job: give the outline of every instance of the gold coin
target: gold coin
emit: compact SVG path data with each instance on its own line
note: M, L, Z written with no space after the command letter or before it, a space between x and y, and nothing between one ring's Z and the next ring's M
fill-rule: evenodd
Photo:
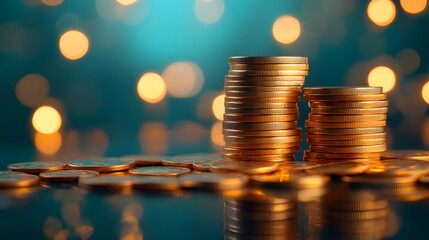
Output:
M306 156L312 158L330 159L355 158L380 158L381 153L368 153L364 152L360 153L323 153L307 151L304 151L304 156Z
M248 211L244 209L229 207L225 207L224 210L224 214L225 214L227 218L233 219L239 221L262 221L266 222L275 221L280 221L297 217L298 214L297 211L285 211L275 212L253 211ZM270 240L273 239L270 236ZM225 239L229 239L231 238L227 238Z
M315 94L322 95L348 95L359 94L357 95L364 94L381 94L382 92L382 88L380 87L308 87L304 88L304 94L309 95Z
M228 61L231 64L242 63L246 63L250 64L254 63L261 64L275 64L273 63L280 64L308 64L308 59L307 57L295 56L233 56L235 57L230 57Z
M382 145L362 146L341 147L329 147L325 146L311 145L309 147L311 152L312 151L317 152L338 153L351 153L372 152L382 152L386 150L387 148L386 144L380 144Z
M321 214L323 219L341 221L361 221L366 220L377 219L385 217L387 217L388 211L387 209L378 209L380 210L362 211L351 211L347 212L335 211L320 211ZM309 215L310 215L315 212L310 210Z
M387 94L384 93L380 94L364 94L360 95L356 94L352 95L332 95L314 94L308 95L304 94L305 99L308 101L360 101L380 101L388 99L386 95Z
M311 139L307 139L307 143L311 145L332 146L361 146L376 145L383 144L387 143L385 138L380 138L378 139L363 139L344 141L346 140L325 140Z
M150 166L161 165L163 160L169 157L165 156L153 155L125 155L127 156L123 156L123 158L133 160L135 164L135 165Z
M214 157L210 156L201 156L195 155L197 156L189 155L180 155L178 156L172 157L168 159L163 160L161 164L168 166L179 167L192 168L192 167L194 163L203 162L209 160L218 160Z
M220 161L211 165L210 170L213 172L238 172L251 175L254 174L260 174L273 172L277 170L278 169L278 165L274 163L270 162L252 161Z
M179 180L182 185L187 188L200 188L214 190L227 190L238 189L242 188L246 185L249 180L248 176L238 173L213 173L207 172L205 173L196 173L185 175L180 177Z
M208 161L193 163L193 168L194 170L203 171L205 172L210 171L209 169L212 164L218 161L221 161L219 160L206 160Z
M224 140L227 142L241 143L250 144L267 144L274 143L272 144L285 143L289 143L294 142L301 141L302 138L300 134L296 136L292 136L272 137L252 137L232 136L224 136Z
M388 160L383 160L376 164L371 165L371 167L366 171L368 175L371 175L385 177L395 176L412 175L423 175L429 173L429 162L417 160L399 159L392 159Z
M306 119L305 124L307 128L330 128L328 129L337 128L366 128L381 127L385 127L386 125L386 121L380 121L360 122L337 122L333 123L317 122L307 120Z
M368 211L388 208L388 201L384 199L364 200L363 200L357 199L359 200L351 201L341 201L343 200L334 201L326 200L328 201L323 201L317 202L323 206L321 207L327 210L340 211Z
M327 183L330 181L330 177L325 175L314 174L310 174L301 172L296 172L292 174L291 175L291 181L292 185L296 188L318 188L322 187Z
M225 86L224 88L225 92L231 91L235 91L260 92L264 92L283 91L291 91L296 93L294 94L300 95L301 91L301 87L297 86Z
M242 75L261 76L283 76L281 75L288 76L307 76L309 71L305 70L229 70L227 75L237 75L244 76Z
M361 128L315 128L307 127L306 129L307 133L312 134L316 134L316 135L320 134L329 135L360 135L365 134L382 133L386 132L386 128L384 127Z
M305 76L248 76L230 75L226 75L224 78L225 81L239 81L254 82L254 83L262 81L265 82L275 82L279 81L280 82L295 81L304 82L305 80Z
M278 172L286 172L303 171L319 166L319 164L317 164L301 161L287 161L279 163L279 167Z
M249 149L247 150L256 149L266 149L285 148L292 148L299 147L300 145L300 141L296 141L298 142L283 143L279 143L271 144L273 143L267 144L252 144L228 142L226 142L226 147L241 149Z
M390 102L386 101L373 101L353 102L334 102L327 101L323 102L309 102L309 107L314 108L373 108L388 107Z
M295 159L294 157L290 157L289 154L281 155L240 155L226 154L222 154L225 160L240 161L260 161L279 162L290 161L294 161Z
M69 181L77 181L79 178L90 177L98 176L100 174L96 171L88 170L59 170L55 171L51 171L43 172L39 175L42 180L49 181L62 181L60 182Z
M357 115L364 114L385 114L389 111L387 107L382 107L384 108L311 108L311 113L314 114L333 114L337 115L344 114L352 114L350 115L357 114Z
M152 167L142 167L136 168L129 170L129 173L134 175L149 176L177 176L189 173L191 172L191 170L187 168L181 167L176 167L158 166L154 166Z
M386 133L376 133L372 134L352 135L333 135L313 134L306 134L307 139L312 140L319 140L326 141L335 140L339 141L342 140L347 141L356 140L360 140L379 139L386 139Z
M379 177L368 175L357 175L355 176L343 176L341 179L342 181L350 183L369 184L385 184L389 185L400 184L411 184L417 181L418 177L419 176L414 176L412 175L408 176L386 177Z
M271 98L278 97L285 97L283 96L292 97L299 97L300 93L296 91L270 91L272 92L266 91L236 91L228 90L230 91L225 91L226 98L227 97L252 97L258 98L262 97L263 98L267 97Z
M388 118L386 114L381 114L361 115L319 115L310 113L309 115L308 113L308 120L318 122L357 122L378 121L384 121Z
M258 155L256 156L265 155L272 155L270 154L279 155L286 155L291 158L294 157L294 153L299 152L300 148L298 147L288 148L268 149L257 149L253 150L249 149L240 149L224 147L222 150L223 155L224 154L239 155L249 156L250 155Z
M80 159L74 160L70 162L67 164L67 168L71 169L80 170L93 170L101 173L106 172L111 172L118 171L127 170L133 167L134 165L134 161L129 159L115 158L95 158L93 159Z
M297 114L283 115L266 115L252 116L236 114L224 114L224 120L226 121L230 121L251 122L279 122L286 121L286 122L299 120L298 119L298 115Z
M39 177L37 176L19 172L1 171L0 172L0 189L5 188L22 188L34 186L38 184L39 182Z
M297 127L297 123L296 121L292 122L278 122L258 123L248 123L229 121L223 121L223 128L226 129L248 130L279 130L296 129Z
M297 103L300 101L299 97L275 97L271 98L267 97L261 98L253 98L225 97L225 107L230 108L296 108L298 107Z
M409 149L410 150L389 150L383 153L381 157L383 159L405 159L422 160L429 161L429 151L425 150L416 150L418 149L413 150Z
M228 86L247 87L252 87L250 86L259 87L272 87L283 86L287 86L292 87L290 86L300 87L304 84L304 80L298 80L294 81L290 80L286 80L282 81L278 80L274 81L260 79L259 82L254 78L252 78L248 80L226 80L224 84L225 86L230 87ZM297 77L295 76L286 76L289 77Z
M299 128L296 129L286 130L262 131L254 131L244 130L246 131L239 130L223 129L222 131L224 136L243 136L264 137L271 137L292 136L301 135L302 130Z
M346 163L353 163L351 162L358 163L362 163L369 164L378 162L381 159L377 158L330 158L326 159L320 158L313 158L304 156L303 159L304 161L312 163L319 164L323 165L341 163L339 162Z
M296 105L295 107L289 108L270 108L266 109L260 108L225 108L225 113L232 114L242 114L251 116L252 115L281 115L298 114L298 110Z
M231 70L304 70L308 71L309 69L309 65L307 64L243 64L240 63L236 64L231 64L230 67Z
M61 170L65 168L66 164L61 162L51 162L53 161L47 162L48 161L44 162L25 162L15 163L8 165L8 169L12 171L25 172L25 173L34 174L38 174L45 171L50 171Z
M359 174L364 172L370 167L368 166L370 165L357 162L342 162L338 163L328 164L305 170L309 173L314 174L337 175L350 175Z

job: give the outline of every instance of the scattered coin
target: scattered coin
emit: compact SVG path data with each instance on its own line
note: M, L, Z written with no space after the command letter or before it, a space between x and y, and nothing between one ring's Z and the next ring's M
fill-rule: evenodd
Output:
M80 159L74 160L68 163L67 167L70 169L83 170L92 170L97 171L101 173L108 172L113 172L118 171L127 170L133 167L134 165L134 161L130 159L116 158L95 158L93 159Z
M388 98L387 97L385 93L381 94L364 94L360 95L356 94L350 95L328 95L318 94L304 95L305 99L308 101L345 101L349 102L358 101L384 101Z
M140 166L149 166L162 165L162 160L164 160L168 158L167 156L149 155L128 155L123 157L123 158L130 159L134 161L135 165Z
M65 163L57 162L23 162L19 163L16 163L8 165L8 169L12 171L16 171L23 172L31 174L38 174L45 171L51 171L60 170L64 169L66 165Z
M238 189L242 188L246 185L249 180L247 176L242 174L236 173L212 173L206 172L208 173L196 173L185 175L180 177L179 180L184 187L189 188L198 188L214 190L227 190Z
M307 64L308 62L308 58L306 57L294 56L255 56L257 57L249 56L233 56L235 57L230 57L228 62L231 64L240 63L246 63L251 64L249 63L270 64L277 63L288 64Z
M429 161L429 151L425 150L388 150L381 155L381 159L407 159L420 160L424 160Z
M177 176L189 173L192 171L188 168L182 167L176 167L158 166L154 166L152 167L142 167L136 168L129 170L130 174L146 176Z
M219 161L219 162L212 164L210 168L210 171L215 172L238 172L251 175L254 174L260 174L272 172L276 171L278 169L278 165L274 163L269 162L255 161Z
M418 176L406 176L384 177L379 177L368 175L356 175L354 176L344 176L340 179L345 182L351 183L368 184L378 184L385 185L404 184L411 184L416 182L418 178Z
M29 187L37 185L39 182L39 177L37 176L23 173L19 173L6 171L1 171L0 176L0 189L3 188L14 188Z
M51 171L43 172L39 175L42 180L49 181L58 181L62 182L66 181L70 182L71 181L76 181L80 178L87 177L93 177L98 175L99 174L97 171L87 170L58 170L56 171Z
M341 163L328 164L320 166L306 170L306 172L313 174L338 175L353 175L362 173L366 171L370 166L367 164L365 164L357 162L339 162Z
M196 170L205 172L209 172L211 170L209 169L212 164L219 161L220 160L209 160L201 162L193 163L193 169Z
M198 163L203 162L209 160L216 160L219 158L216 156L208 156L200 155L202 156L196 155L180 155L178 156L172 157L168 159L162 161L162 164L168 166L183 167L192 169L194 163Z
M380 87L308 87L304 89L304 94L309 95L319 94L322 95L342 95L363 94L381 94L382 92L382 88Z

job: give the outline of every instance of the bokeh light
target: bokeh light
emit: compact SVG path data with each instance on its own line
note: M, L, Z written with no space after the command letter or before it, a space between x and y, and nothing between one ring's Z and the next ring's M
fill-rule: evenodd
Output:
M50 134L46 134L38 132L36 132L34 138L34 142L37 149L37 150L43 154L48 155L53 155L57 153L61 148L62 144L62 137L60 133L59 132L55 132Z
M388 67L384 66L377 66L370 71L368 77L368 82L369 86L371 86L376 87L374 86L382 87L384 93L391 91L395 86L396 82L396 76L393 70Z
M417 14L425 10L425 9L427 5L427 0L400 0L400 4L404 11L411 14Z
M401 68L404 73L412 73L414 72L420 67L421 59L419 54L416 50L407 48L402 50L397 54L396 58L397 62L401 65Z
M225 95L224 94L220 94L213 100L212 107L212 111L217 120L223 120L223 116L225 111L224 103L225 99Z
M16 85L16 95L19 101L24 105L28 107L33 107L40 106L43 102L47 100L49 96L49 83L47 79L42 76L38 74L28 74L19 80Z
M140 98L149 103L155 103L159 102L164 99L164 98L166 94L166 85L163 78L158 74L153 72L150 72L143 74L139 80L137 86L137 91Z
M425 102L429 104L429 81L428 81L423 85L421 93L423 98Z
M200 68L196 64L189 62L175 62L168 66L164 71L162 75L167 85L167 92L172 96L178 98L183 98L195 96L202 88L204 83L204 76Z
M137 2L137 0L115 0L120 4L125 6L129 6Z
M212 143L213 143L218 146L224 146L225 144L225 142L223 138L222 127L222 123L223 122L219 121L212 126L211 131L211 137Z
M140 128L139 135L140 145L143 152L147 154L163 154L167 152L168 144L168 130L164 124L160 122L145 122Z
M224 0L196 0L195 2L194 9L197 19L203 23L210 24L212 24L218 21L222 16L224 12L225 7L224 4Z
M368 6L367 10L367 14L369 18L372 22L378 26L384 27L387 26L392 23L395 18L396 14L396 8L393 2L389 0L371 0L371 1Z
M87 52L89 48L89 41L86 35L83 33L79 31L75 30L69 30L61 35L59 42L59 48L63 56L68 59L72 60L76 60L82 58Z
M54 133L59 130L62 124L62 120L61 116L58 111L54 108L49 106L40 106L34 113L32 119L32 124L35 130L41 133L47 134L51 134Z
M61 4L61 2L62 4L64 0L42 0L40 1L46 5L51 6L57 6Z
M272 32L275 39L277 41L282 44L290 44L296 41L299 37L301 33L301 26L299 20L294 17L290 16L282 16L275 20L272 28Z

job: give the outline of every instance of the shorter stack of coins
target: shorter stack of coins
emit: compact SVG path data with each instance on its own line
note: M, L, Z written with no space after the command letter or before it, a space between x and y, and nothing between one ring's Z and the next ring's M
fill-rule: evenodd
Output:
M309 151L304 151L304 160L317 163L325 163L343 161L356 161L365 162L378 161L381 155L386 149L386 121L388 109L388 102L386 99L386 94L382 93L382 88L378 87L326 87L324 88L304 88L304 95L309 104L311 111L305 124L307 133L307 141L309 145Z
M297 104L300 99L301 89L308 71L308 57L293 57L283 56L281 57L229 57L230 69L229 73L225 78L225 111L223 125L223 132L225 143L222 156L227 160L273 161L278 162L290 160L295 160L295 153L300 151L301 129L297 127L297 121L299 117Z

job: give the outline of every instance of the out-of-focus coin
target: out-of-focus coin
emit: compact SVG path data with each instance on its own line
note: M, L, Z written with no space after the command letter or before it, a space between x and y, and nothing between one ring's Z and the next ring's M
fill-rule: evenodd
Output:
M381 159L407 159L420 160L424 160L429 161L429 151L425 150L413 150L409 149L411 150L389 150L385 152L381 155Z
M129 173L136 175L149 176L177 176L189 173L191 172L191 170L187 168L181 167L176 167L158 166L155 166L151 167L141 167L129 170Z
M296 209L294 209L290 211L270 212L258 211L248 211L241 209L229 207L228 207L224 209L226 217L229 218L239 221L263 221L267 222L274 221L280 221L297 217L298 213L297 211L292 211Z
M144 177L139 177L138 181L135 182L132 186L133 188L141 190L152 191L176 191L180 189L182 187L180 183L177 178L173 177L153 176L146 176Z
M386 134L385 132L383 133L364 134L360 135L333 135L313 134L306 134L307 139L315 140L328 141L334 140L339 141L361 140L378 139L386 139Z
M37 185L39 181L39 177L38 176L22 173L10 172L6 171L2 171L0 175L0 188L15 188L28 187L32 186Z
M301 87L299 86L225 86L224 88L225 92L232 91L243 91L260 92L264 92L283 91L292 91L295 93L292 95L300 95L301 91Z
M207 172L211 170L209 169L212 164L219 161L220 160L207 160L207 161L195 163L193 163L193 169L195 170Z
M413 175L417 176L422 175L429 173L429 162L417 160L403 159L392 159L388 160L381 161L376 164L372 164L370 168L366 172L368 175L372 175L384 177L395 176Z
M229 160L246 161L268 161L275 162L292 161L296 159L293 155L292 158L289 154L281 155L238 155L228 154L224 154L222 155L225 160Z
M270 108L266 109L260 108L225 108L225 113L234 114L256 115L274 115L278 114L283 115L294 114L298 114L298 110L296 105L295 107L289 108Z
M382 88L380 87L307 87L305 88L304 89L304 94L308 94L309 95L313 94L330 95L343 95L364 94L381 94L382 92Z
M254 150L261 149L268 149L287 148L295 148L300 146L300 141L295 141L297 142L283 143L274 143L260 144L246 143L226 142L226 145L231 148L242 149Z
M278 171L280 172L285 171L289 172L290 171L303 171L317 167L320 164L316 164L302 161L287 161L289 162L285 162L279 163L279 167Z
M338 102L334 101L330 102L328 101L324 101L326 102L309 102L309 107L314 108L373 108L388 107L389 104L388 101L372 101L352 102Z
M340 158L380 158L381 153L369 153L365 152L359 153L322 153L316 152L304 151L304 156L307 156L313 158L317 158L328 159L333 158L331 159Z
M271 108L296 108L297 104L296 103L300 100L297 98L284 98L284 101L280 102L268 102L242 101L231 101L228 99L225 100L225 107L230 108L264 108L262 109Z
M356 162L342 162L340 163L330 164L319 166L311 169L305 170L309 173L314 174L337 175L352 175L362 173L366 171L369 167L369 165Z
M163 160L168 158L167 156L151 155L126 155L128 156L124 156L124 158L133 160L135 164L135 165L142 166L150 166L161 165Z
M247 183L249 179L246 175L241 174L237 173L212 173L206 172L208 173L196 173L185 175L180 177L179 180L184 187L189 188L199 188L215 190L226 190L239 189L244 187Z
M386 95L387 94L384 93L380 94L376 94L346 95L332 95L314 94L308 95L304 94L305 99L308 101L382 101L387 99Z
M65 181L69 182L72 181L76 181L80 178L97 176L99 174L97 171L87 170L59 170L57 171L51 171L43 172L39 175L42 180L49 181L59 181L63 182Z
M287 76L307 76L309 71L305 70L229 70L227 75L235 75L248 76L246 75L255 76L280 76L284 75Z
M308 120L316 122L326 122L324 123L333 122L342 122L340 123L347 122L359 122L380 121L384 121L388 118L386 114L381 114L361 115L319 115L310 113L309 115L308 113Z
M162 164L168 166L183 167L192 169L194 163L205 162L203 161L211 160L215 160L218 158L208 156L188 155L178 155L180 156L175 156L168 159L162 161Z
M382 152L386 150L387 148L386 144L382 144L378 145L366 146L361 146L341 147L331 147L315 145L309 145L310 151L318 152L335 153L352 153L373 152Z
M297 91L287 91L289 90L283 91L256 91L235 91L229 90L228 92L226 89L225 94L228 97L249 97L262 98L266 97L271 98L288 96L293 97L298 97L301 93Z
M281 172L277 172L270 174L266 174L254 175L250 177L251 180L259 185L273 186L284 187L290 187L291 179L290 173L288 172L283 171Z
M295 136L291 136L277 137L252 137L232 136L224 136L224 140L227 142L245 143L248 144L267 144L271 143L275 144L280 143L288 143L300 141L303 138L299 135Z
M365 220L378 219L384 217L386 217L388 213L388 209L377 209L379 210L363 211L347 211L343 212L339 211L327 211L325 210L317 211L320 215L321 213L321 218L328 220L343 221L361 221ZM309 215L316 212L315 210L308 209L309 213Z
M378 177L365 174L363 175L347 176L343 176L341 179L342 181L350 183L369 184L393 185L396 184L411 184L417 181L418 177L419 176L408 175L410 176L406 176L384 177Z
M314 114L333 114L337 115L344 114L354 114L358 115L363 114L385 114L389 111L387 107L382 107L380 108L311 108L311 113Z
M258 123L249 123L233 121L223 121L223 128L228 129L252 130L281 130L296 129L297 127L297 123L296 121L290 122L278 122Z
M239 104L237 103L245 104L244 107L249 104L254 104L259 107L258 108L263 108L264 106L268 106L274 108L277 106L277 110L279 108L296 108L298 107L297 103L300 101L300 97L301 96L298 95L294 96L285 96L275 97L277 96L271 97L267 96L267 97L242 96L239 97L235 96L226 96L224 100L225 100L225 103ZM230 107L226 106L226 108L233 108L235 107ZM245 107L248 108L255 108L257 107Z
M80 178L79 181L79 186L91 189L95 189L116 190L131 189L132 185L141 180L141 178L136 176L95 176L97 177Z
M330 177L325 175L315 174L301 173L297 172L299 173L295 173L291 174L291 183L293 187L298 188L318 188L322 187L327 183L330 181Z
M21 163L16 163L8 165L8 169L12 171L16 171L28 173L33 174L38 174L45 171L50 171L61 170L65 168L66 164L61 162L19 162Z
M278 164L276 164L271 162L251 161L219 161L219 162L212 164L210 168L210 171L215 172L238 172L251 175L254 174L260 174L272 172L276 171L278 168Z
M427 175L423 175L425 176L420 176L418 180L419 180L419 182L427 184L428 182L429 184L429 176Z
M366 128L381 127L385 127L386 125L386 121L379 121L359 122L336 122L332 123L332 122L327 123L323 122L317 122L306 120L305 123L306 127L317 128Z
M334 135L358 135L365 134L382 133L386 132L386 128L385 127L381 127L361 128L351 128L347 129L335 128L315 128L307 127L306 130L308 134L313 134Z
M134 165L134 161L130 159L116 158L96 158L92 159L80 159L74 160L68 163L67 167L70 169L83 170L92 170L100 172L100 173L127 170L133 167Z
M325 164L344 163L353 163L351 162L364 163L366 164L375 163L381 160L378 158L333 158L313 158L304 156L303 159L304 161L313 163L322 164L324 165Z
M224 120L226 121L230 121L251 122L271 122L292 121L296 121L298 120L298 116L297 114L283 115L264 115L254 116L235 114L224 114Z
M299 147L287 148L267 149L240 149L224 147L222 150L223 155L224 154L241 155L268 155L272 154L279 155L286 155L290 157L294 157L294 153L295 153L299 151Z
M325 140L311 139L307 139L307 143L312 145L333 146L359 146L378 145L387 143L385 138L380 138L378 139L367 139L345 140L341 140L335 141L337 140Z
M247 64L240 63L236 64L231 64L230 67L231 70L304 70L308 71L309 69L309 65L307 64Z
M233 56L235 57L230 57L228 61L230 64L243 63L252 64L250 63L267 64L277 63L284 64L306 64L308 63L308 59L307 57L295 56Z
M305 76L265 76L261 77L247 76L227 76L224 78L227 78L238 77L233 80L226 80L224 84L226 85L224 86L264 86L268 87L281 86L302 86L304 83ZM288 80L286 79L290 77L297 78L301 78L304 80ZM271 80L268 80L274 78L285 78L285 80L275 80L269 81Z
M301 127L296 129L284 130L264 131L251 131L249 130L245 131L239 130L223 129L223 132L224 136L239 136L260 137L269 137L292 136L301 135L302 129L301 131Z

